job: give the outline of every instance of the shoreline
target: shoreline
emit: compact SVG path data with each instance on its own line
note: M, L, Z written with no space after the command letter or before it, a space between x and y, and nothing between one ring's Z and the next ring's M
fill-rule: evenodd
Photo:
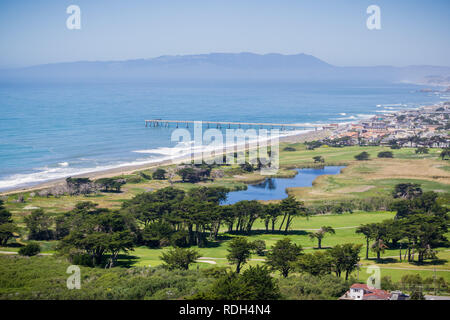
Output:
M90 178L92 180L132 174L137 171L153 169L160 167L179 164L194 159L198 159L195 153L180 156L176 158L161 160L140 164L133 164L120 166L113 168L71 175L71 177L79 178L82 177ZM323 124L324 128L319 130L308 130L295 134L278 137L280 143L302 143L306 141L318 140L330 137L336 131L327 129L324 127L329 127L329 124ZM64 177L37 183L33 185L12 187L11 189L0 191L0 196L7 196L21 193L25 193L50 188L64 183L67 177ZM407 111L420 110L428 105L422 105L414 108L403 109L390 112L384 109L385 114L395 115ZM356 124L361 123L364 119L354 119L356 120L337 123L337 129L350 124ZM368 114L367 119L384 114L375 112L374 114ZM254 148L254 142L249 142L244 148ZM439 105L434 103L433 106ZM268 142L272 139L267 139Z
M188 155L177 158L157 161L150 163L135 165L126 165L119 167L103 170L90 172L71 176L75 178L84 177L94 180L102 178L107 178L116 176L132 174L138 171L152 169L156 169L156 168L170 165L179 164L196 158L196 156ZM39 183L32 186L28 186L14 187L8 190L0 191L0 196L8 196L16 194L36 191L53 187L65 182L66 178L60 178ZM330 135L330 131L321 129L316 131L308 131L286 136L279 137L279 142L281 143L285 142L290 143L303 142L305 141L324 138ZM249 143L248 148L255 147L255 146Z

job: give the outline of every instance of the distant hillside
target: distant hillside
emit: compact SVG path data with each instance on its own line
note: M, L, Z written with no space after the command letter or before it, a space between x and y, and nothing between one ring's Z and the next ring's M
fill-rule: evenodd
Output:
M75 62L40 65L31 67L5 70L0 70L0 80L128 80L187 79L229 79L306 80L323 81L356 80L425 83L436 84L435 79L447 79L450 75L450 67L426 66L395 67L389 66L363 67L339 67L331 65L311 55L301 54L292 55L272 54L261 55L252 53L212 53L208 54L172 56L163 56L151 59L145 59L121 61L89 62Z

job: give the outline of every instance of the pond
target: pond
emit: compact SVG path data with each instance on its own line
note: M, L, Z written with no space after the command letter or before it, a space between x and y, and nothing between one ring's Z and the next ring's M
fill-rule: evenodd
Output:
M287 197L286 188L297 187L311 187L313 182L318 176L325 175L332 175L339 174L345 166L326 166L320 169L313 168L295 169L298 172L296 176L292 178L266 178L263 182L249 185L246 190L235 191L228 193L228 199L222 204L233 204L242 200L279 200Z

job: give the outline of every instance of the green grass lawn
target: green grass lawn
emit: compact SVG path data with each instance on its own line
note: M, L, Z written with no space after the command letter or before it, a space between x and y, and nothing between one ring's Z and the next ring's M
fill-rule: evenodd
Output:
M322 241L323 251L337 244L354 243L365 245L365 240L363 236L355 233L356 227L366 223L374 223L393 218L396 213L390 212L353 212L355 213L334 214L313 216L308 218L298 217L294 219L291 229L287 235L278 231L274 233L265 231L264 221L259 220L255 222L252 233L246 236L251 240L264 240L268 249L274 245L276 241L288 237L297 244L301 245L306 253L316 251L317 242L309 238L308 233L313 232L322 226L332 226L337 233L326 236ZM397 258L399 253L397 249L393 250L387 249L382 255L386 261L381 265L383 274L391 275L394 280L398 280L405 273L419 273L431 277L434 268L450 282L450 272L442 271L450 269L450 255L445 248L439 248L438 257L442 260L435 265L431 264L418 266L406 263L399 263ZM211 242L207 248L196 248L205 261L196 263L192 268L205 268L213 266L229 266L227 259L227 240L239 235L233 234L221 233L219 241ZM143 246L137 248L126 255L121 256L119 263L124 266L156 266L162 264L160 257L162 253L170 248L152 249ZM41 241L42 253L54 253L55 241ZM262 263L265 258L253 254L247 266ZM365 246L361 251L361 258L364 265L376 263L374 260L363 260ZM19 247L3 247L0 251L18 251ZM374 258L375 254L370 251L370 258ZM429 271L415 270L411 269L430 269ZM394 268L403 268L412 270L402 270ZM362 272L359 273L362 280L363 278Z
M322 242L323 250L336 244L353 243L365 244L364 236L355 233L356 227L363 223L375 223L394 217L394 212L357 212L352 214L330 215L313 216L308 220L304 218L295 218L293 225L293 230L287 235L280 233L266 233L263 229L263 222L259 221L255 223L255 227L260 229L253 232L248 237L250 241L257 240L264 240L268 249L277 241L287 237L304 248L304 252L309 253L316 250L317 243L308 237L308 232L326 225L331 226L336 229L336 234L327 235ZM435 267L439 275L450 281L450 272L442 270L450 270L450 253L444 248L439 248L438 256L439 260L436 264L428 263L424 265L417 265L397 262L399 253L397 249L387 250L381 255L387 259L380 265L383 275L391 275L394 280L399 280L402 274L411 273L419 273L427 276L431 276ZM238 235L225 233L221 235L221 240L210 244L207 248L196 248L205 261L215 261L215 265L205 262L198 262L193 268L204 268L212 266L230 266L226 260L227 252L227 239ZM132 258L128 257L122 260L137 266L156 266L161 264L160 255L169 248L157 249L150 249L146 247L139 247L129 254ZM374 259L376 255L371 251L369 256L370 260L364 260L365 246L361 251L361 262L365 265L377 263ZM253 255L248 265L263 263L264 257ZM422 269L429 269L429 271L403 270L391 269L389 268Z
M448 282L450 279L450 272L446 271L438 270L435 272L433 270L427 271L409 269L411 270L400 269L402 270L396 269L389 269L389 267L385 267L381 265L380 268L380 277L386 277L384 276L390 277L392 281L396 282L400 281L403 276L408 275L412 275L419 274L423 278L427 278L434 277L435 274L437 278L442 277ZM362 266L359 272L359 281L366 281L372 274L367 272L367 266ZM358 272L356 271L351 274L351 276L358 280Z
M303 144L289 144L294 147L296 151L282 151L288 144L281 143L280 148L280 162L281 168L276 176L288 177L294 173L286 168L297 168L314 165L312 157L320 155L325 158L325 165L347 165L342 174L335 176L321 176L314 182L314 186L310 188L289 188L289 193L307 202L312 201L320 201L324 199L362 198L374 196L389 195L394 184L413 180L421 185L425 191L433 190L450 193L450 188L447 162L439 160L440 149L431 149L429 154L416 154L414 148L404 148L397 150L392 150L388 147L362 147L356 146L339 148L321 147L314 150L307 150ZM42 208L51 214L58 215L73 208L78 201L91 201L98 203L100 207L115 208L120 208L122 202L140 193L165 187L172 185L166 180L143 180L139 183L128 183L122 187L122 193L102 193L85 196L74 196L48 197L30 196L31 192L23 192L26 202L20 203L16 202L18 194L9 195L5 205L14 215L15 221L21 223L24 217L34 208ZM186 191L198 185L213 186L223 186L232 190L244 187L246 183L257 182L267 178L256 173L246 174L240 173L235 175L236 165L219 168L225 172L225 177L197 184L185 183L180 183L178 177L173 186ZM379 159L376 155L381 151L392 151L394 155L394 160ZM372 158L368 161L355 161L354 156L363 151L368 152ZM390 167L396 176L388 170ZM419 169L413 164L420 164ZM416 178L410 177L417 174Z
M322 147L315 150L307 150L303 144L294 144L296 151L291 152L281 151L280 156L281 169L279 175L288 176L292 173L289 168L313 165L312 157L320 155L325 158L325 165L348 165L341 174L333 176L322 176L315 180L312 187L289 189L289 193L307 203L328 200L337 200L384 196L390 195L395 184L408 182L419 183L424 191L435 191L445 195L450 193L450 177L447 162L438 159L439 149L431 149L429 154L418 156L413 148L403 148L399 150L392 150L387 147L354 147L336 148ZM393 218L394 212L355 212L350 214L312 216L308 219L299 217L294 220L288 235L281 232L265 232L263 221L256 221L252 233L248 236L249 240L264 240L268 249L277 241L286 237L303 246L305 252L314 252L317 243L309 238L308 233L323 226L331 226L336 229L336 234L326 235L322 242L323 250L336 244L351 243L366 244L363 236L355 233L356 227L362 224L379 222ZM168 181L145 180L140 183L126 184L121 193L103 193L86 196L64 196L57 198L31 197L29 192L25 194L26 203L16 203L17 195L10 195L5 205L13 214L13 219L23 228L23 218L34 208L38 207L55 216L72 209L78 201L91 201L98 203L100 207L119 208L124 201L142 192L170 186ZM426 277L432 276L435 268L438 276L442 276L450 282L450 273L443 270L450 270L450 255L446 248L438 248L438 261L430 262L420 266L397 262L398 250L387 250L381 255L385 258L381 266L383 275L390 275L393 280L399 280L403 274L418 273ZM245 182L257 181L266 178L256 173L235 175L232 167L224 167L225 176L219 179L194 185L189 183L174 183L173 186L187 191L197 185L214 186L224 186L231 189L242 188ZM138 247L118 260L124 266L156 266L162 263L159 257L168 248L158 249L150 249L146 247ZM227 241L237 234L226 234L223 227L220 239L205 248L197 248L202 257L208 257L218 266L229 266L226 259L227 251ZM41 242L42 253L54 253L56 241ZM372 158L368 161L355 161L354 156L363 151L368 152ZM392 151L395 159L378 159L377 154L381 151ZM367 277L364 269L366 265L375 263L374 260L363 260L364 267L360 272L360 279ZM264 257L253 255L248 265L259 264ZM198 262L192 268L205 268L214 265L206 262ZM0 251L19 251L19 246L0 248ZM281 150L288 144L280 144ZM375 257L371 251L370 258ZM360 254L364 255L365 247ZM403 268L407 270L392 268Z
M312 201L319 202L325 200L354 199L364 199L370 197L389 196L395 184L409 182L419 183L424 191L433 191L441 193L450 193L450 176L445 168L446 162L439 159L440 149L432 149L428 155L416 154L414 148L404 148L397 150L392 150L387 147L360 147L356 146L339 148L321 147L314 150L306 150L303 145L295 145L297 150L293 152L282 152L280 156L280 164L286 167L299 167L312 165L312 157L321 155L325 160L325 165L347 165L339 175L321 176L314 180L313 187L289 188L288 193L308 203ZM363 151L370 153L370 161L355 161L354 156ZM391 159L376 158L379 151L391 151L395 156Z
M307 254L316 250L317 243L309 238L308 233L323 226L331 226L336 229L336 234L327 235L323 240L322 245L324 250L337 244L350 243L357 243L365 245L365 240L363 236L355 233L356 227L365 223L374 223L393 218L394 212L356 212L336 215L325 215L313 216L308 219L300 217L294 219L291 230L288 235L278 232L274 233L265 233L263 220L255 222L254 231L248 236L249 240L264 240L268 249L274 245L276 241L288 237L294 242L302 246ZM442 270L450 270L450 252L445 248L439 248L438 256L439 260L435 265L430 262L420 266L412 264L398 262L398 250L386 250L381 256L386 257L385 262L380 265L383 275L391 275L394 280L399 280L404 273L419 273L425 276L431 276L435 267L439 275L450 281L450 272ZM210 243L209 247L203 248L196 248L204 260L216 263L200 262L196 263L192 268L205 268L213 266L230 266L226 260L228 239L238 235L222 233L219 241ZM126 266L156 266L162 264L160 258L161 254L170 248L154 249L142 246L120 257L119 264ZM42 253L54 253L55 241L41 241ZM252 255L248 265L263 263L264 257ZM363 259L365 247L361 251L361 257L363 265L378 263L374 260L367 261ZM19 247L3 247L0 251L18 251ZM370 258L374 259L375 254L370 251ZM429 269L429 271L420 271L411 269ZM409 270L389 269L391 268L404 268ZM362 280L364 276L362 270L360 276Z
M336 228L354 226L358 226L365 223L376 222L380 222L384 220L393 218L396 213L390 212L357 212L353 213L333 214L310 216L309 219L302 217L294 218L291 229L295 230L310 229L317 229L324 225ZM264 229L264 223L261 219L255 222L253 229Z
M415 154L415 148L403 148L394 150L386 146L355 146L336 148L324 146L311 150L307 150L303 144L280 144L280 163L284 166L290 166L305 163L311 163L314 156L322 156L327 163L345 163L349 161L355 161L354 156L364 151L369 153L371 159L377 158L378 153L382 151L389 151L393 153L394 158L403 159L436 159L440 156L441 149L430 149L428 154ZM297 151L281 151L288 145L295 148Z

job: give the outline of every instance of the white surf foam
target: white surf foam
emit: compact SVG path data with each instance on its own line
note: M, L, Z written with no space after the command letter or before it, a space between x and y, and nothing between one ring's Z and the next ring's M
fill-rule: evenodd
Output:
M183 158L192 154L200 154L203 152L210 152L221 149L214 146L203 145L201 146L195 146L194 140L178 145L172 148L163 147L159 148L144 150L137 150L132 152L146 154L154 154L159 156L154 156L147 158L143 158L129 162L125 162L86 168L80 168L70 167L68 162L62 162L58 163L58 167L52 167L36 168L34 173L17 174L6 177L0 181L0 189L2 191L14 188L31 186L41 183L69 177L87 174L129 166L136 166L150 164L165 161L172 161ZM280 132L277 138L308 132L312 130L294 130ZM255 143L256 140L249 139L244 143ZM266 140L274 139L274 136L269 136ZM240 144L234 144L237 146Z

